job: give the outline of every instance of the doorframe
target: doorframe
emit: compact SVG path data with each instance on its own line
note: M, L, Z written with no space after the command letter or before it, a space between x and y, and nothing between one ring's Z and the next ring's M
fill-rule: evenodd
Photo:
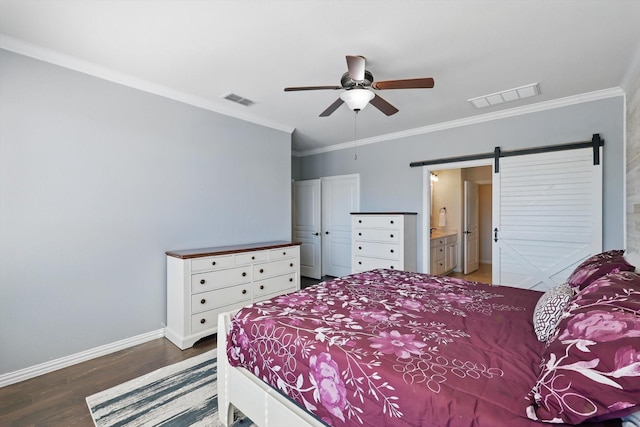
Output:
M431 218L431 173L434 171L452 169L463 169L481 166L494 166L494 158L481 159L456 162L449 162L437 164L432 164L423 166L423 192L422 190L423 202L422 229L423 230L422 249L423 258L422 261L422 273L430 273L431 266L430 245L430 238Z

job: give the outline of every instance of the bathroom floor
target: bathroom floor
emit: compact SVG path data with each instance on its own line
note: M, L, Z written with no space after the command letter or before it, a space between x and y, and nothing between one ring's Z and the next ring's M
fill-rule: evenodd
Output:
M492 264L481 263L478 270L466 275L460 272L453 272L447 275L453 277L460 278L471 281L476 281L478 282L492 284Z

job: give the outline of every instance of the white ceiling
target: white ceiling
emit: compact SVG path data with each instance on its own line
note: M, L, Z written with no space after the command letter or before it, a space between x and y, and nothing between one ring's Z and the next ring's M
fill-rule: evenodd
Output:
M587 94L606 94L623 85L638 64L640 0L431 0L358 1L340 0L305 1L241 0L156 1L69 0L0 0L0 47L22 53L244 119L293 132L293 150L303 155L357 139L376 139L383 135L414 132L422 128L512 108ZM345 55L364 55L367 59L367 68L377 80L434 77L434 89L388 90L376 92L401 111L389 118L370 105L356 116L345 104L328 117L317 116L339 96L340 91L283 92L285 86L338 85L346 67ZM473 107L467 99L538 82L542 95L480 110ZM220 98L229 91L255 101L249 108Z

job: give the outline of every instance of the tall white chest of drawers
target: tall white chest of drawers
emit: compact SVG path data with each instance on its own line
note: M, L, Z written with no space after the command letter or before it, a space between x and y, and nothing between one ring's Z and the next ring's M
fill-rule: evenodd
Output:
M416 213L406 212L375 212L370 213L352 213L352 269L354 273L380 268L413 271L417 271L417 258Z
M218 315L259 301L300 289L300 271L299 267L300 253L299 244L290 242L267 242L255 244L167 252L167 324L165 337L181 349L191 348L196 341L217 332Z

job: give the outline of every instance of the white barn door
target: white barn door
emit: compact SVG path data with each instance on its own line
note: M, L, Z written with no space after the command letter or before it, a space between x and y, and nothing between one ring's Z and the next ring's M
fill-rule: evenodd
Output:
M579 263L589 256L602 251L602 166L593 164L593 149L586 148L500 158L499 171L493 175L493 283L543 291L564 282Z

